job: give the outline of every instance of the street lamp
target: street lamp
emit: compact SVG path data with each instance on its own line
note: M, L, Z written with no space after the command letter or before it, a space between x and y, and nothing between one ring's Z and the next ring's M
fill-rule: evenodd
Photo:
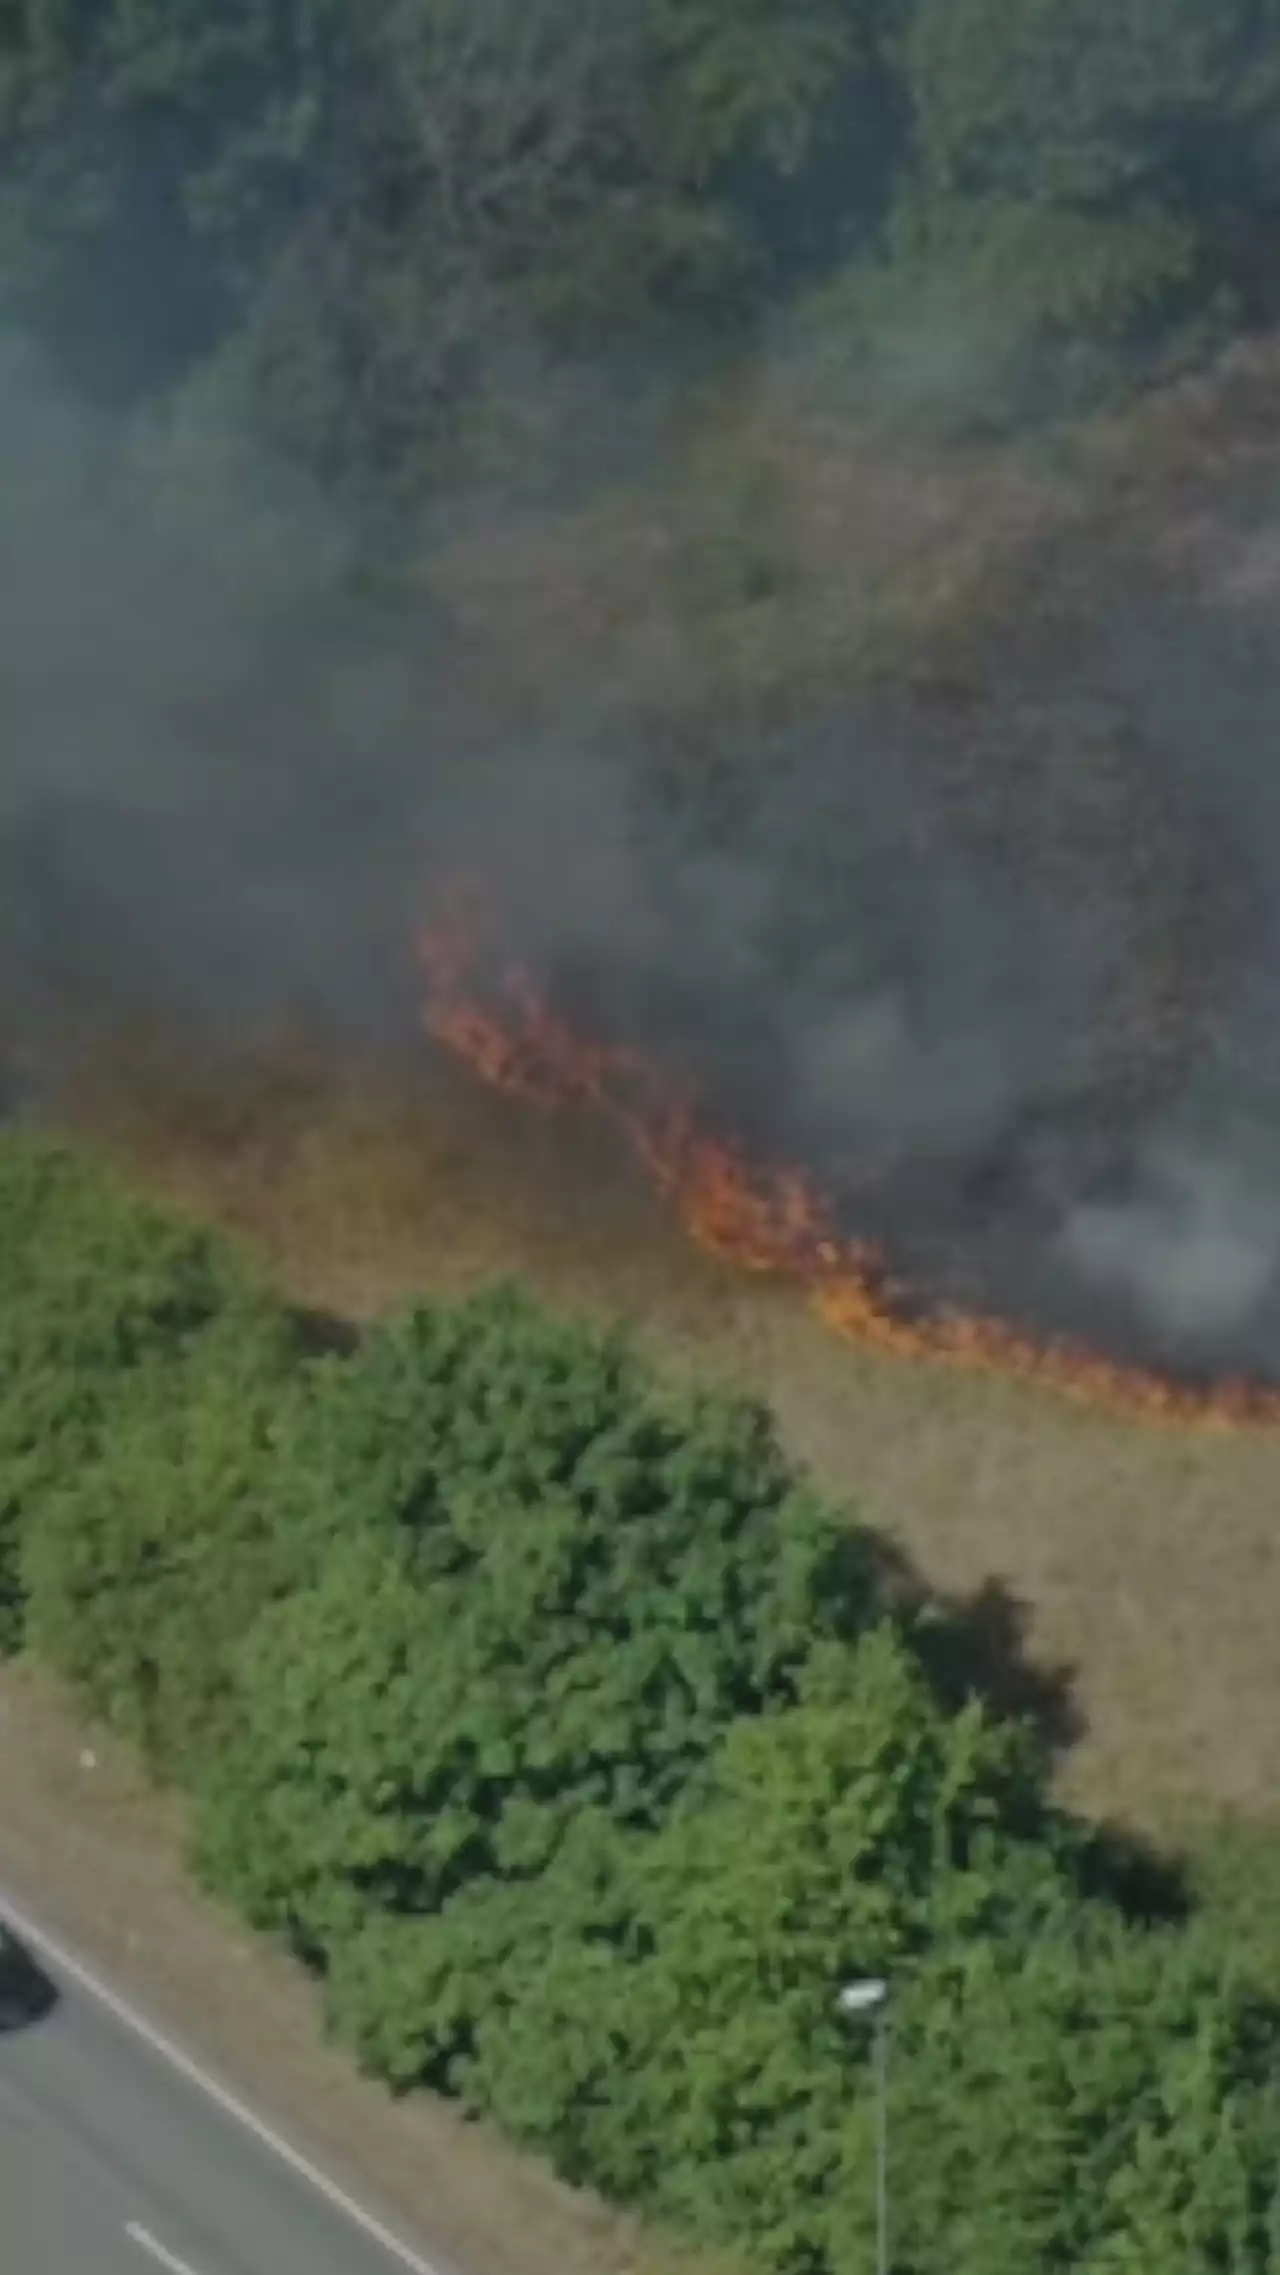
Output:
M877 2085L876 2169L876 2193L877 2275L889 2275L888 2236L888 2032L887 2011L890 1985L882 1978L865 1978L849 1982L839 1991L837 2003L842 2014L853 2017L873 2016L875 2028L875 2058Z

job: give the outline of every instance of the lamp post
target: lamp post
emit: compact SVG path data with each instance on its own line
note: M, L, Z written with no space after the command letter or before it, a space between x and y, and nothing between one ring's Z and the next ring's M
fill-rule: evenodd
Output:
M888 2166L888 1983L880 1978L864 1978L847 1983L839 1992L837 2003L841 2012L850 2017L870 2016L874 2018L875 2061L877 2088L876 2145L876 2275L889 2275Z

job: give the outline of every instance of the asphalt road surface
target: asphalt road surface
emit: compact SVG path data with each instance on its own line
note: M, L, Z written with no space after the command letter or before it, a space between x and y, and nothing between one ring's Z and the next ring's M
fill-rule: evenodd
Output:
M229 2275L447 2275L364 2208L93 1973L8 1904L0 1891L0 1906L59 1990L58 2004L42 2019L0 2033L0 2268L4 2275Z

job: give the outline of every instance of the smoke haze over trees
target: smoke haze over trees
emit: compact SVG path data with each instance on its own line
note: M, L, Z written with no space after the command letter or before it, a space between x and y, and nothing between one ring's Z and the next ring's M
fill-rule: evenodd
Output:
M566 352L597 356L740 336L824 298L834 346L892 345L894 302L910 327L934 299L942 328L988 335L988 394L1068 399L1120 371L1161 363L1274 311L1271 235L1280 199L1280 24L1270 0L936 0L428 0L382 0L356 12L329 0L231 0L213 16L195 0L101 0L69 12L52 0L14 0L0 26L0 237L11 302L82 380L114 399L163 390L220 361L267 414L277 435L331 473L422 486L487 392Z
M1280 1366L1280 1207L1270 1023L1280 958L1269 745L1277 712L1270 532L1266 365L1217 489L1182 476L1168 545L1050 422L1169 377L1272 319L1280 157L1280 15L1264 1L886 0L382 0L374 6L27 1L0 14L0 296L11 337L0 388L0 952L23 1045L140 1012L237 1044L300 1016L344 1040L413 1042L413 936L439 875L469 864L494 881L517 949L588 1022L660 1049L765 1150L812 1163L855 1229L882 1233L922 1289L1193 1367ZM471 603L439 565L460 531L519 563L531 515L608 490L689 539L638 558L600 602L638 630L608 656L573 637L531 688L492 594ZM994 584L964 642L901 623L952 567L1005 513ZM733 440L733 401L765 374L821 408L757 456ZM553 580L536 540L512 578L537 595ZM863 464L840 491L847 437L866 432ZM814 631L844 594L838 634L818 657Z

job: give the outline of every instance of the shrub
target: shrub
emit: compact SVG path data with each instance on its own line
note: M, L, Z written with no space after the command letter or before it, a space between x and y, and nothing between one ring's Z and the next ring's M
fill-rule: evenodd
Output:
M660 1824L732 1720L790 1694L817 1635L855 1632L873 1615L878 1590L871 1546L800 1493L761 1410L732 1400L664 1397L622 1344L550 1320L506 1293L374 1332L361 1355L312 1403L282 1474L277 1520L310 1561L306 1584L261 1619L240 1657L242 1739L211 1772L203 1791L198 1848L203 1871L262 1922L288 1929L309 1952L326 1954L368 1914L431 1910L477 1877L525 1879L542 1872L579 1810L598 1807L626 1826Z
M135 1395L159 1403L210 1327L231 1312L257 1311L265 1304L245 1264L228 1244L178 1215L144 1205L89 1159L45 1138L11 1134L0 1138L0 1587L0 1649L13 1651L23 1639L24 1545L52 1498L94 1456Z
M930 1698L898 1637L869 1636L825 1690L727 1734L708 1794L615 1864L613 1917L596 1901L594 1921L574 1894L575 1856L539 1904L528 1950L472 1949L491 1969L490 2006L461 2079L469 2098L577 2178L646 2208L700 2241L741 2243L780 2275L864 2269L871 2261L874 2098L868 2078L869 2033L838 2015L833 1995L843 1977L884 1971L893 1983L891 2105L896 2263L921 2275L1020 2275L1027 2269L1271 2275L1277 2207L1280 2011L1237 1982L1220 1942L1200 1934L1137 1928L1077 1886L1075 1835L1046 1806L1034 1758L1020 1738L972 1711L948 1717Z
M883 1627L848 1649L819 1654L798 1703L733 1725L716 1753L708 1783L653 1840L617 1858L609 1889L626 1903L588 1921L560 1875L550 1948L515 1954L498 1974L465 2090L515 2132L551 2150L567 2170L722 2235L765 2233L783 2187L821 2194L849 2091L847 2050L832 2000L847 1975L907 1971L938 1945L1028 1929L1074 1900L1069 1841L1046 1807L1038 1755L1020 1729L990 1724L976 1707L950 1718L937 1705L901 1636Z
M22 1565L29 1641L107 1722L142 1748L153 1767L168 1775L194 1770L214 1753L225 1735L230 1652L288 1576L284 1545L266 1510L272 1464L278 1459L304 1384L297 1336L286 1319L269 1309L238 1306L214 1322L186 1366L151 1369L90 1459L51 1493L25 1543Z

